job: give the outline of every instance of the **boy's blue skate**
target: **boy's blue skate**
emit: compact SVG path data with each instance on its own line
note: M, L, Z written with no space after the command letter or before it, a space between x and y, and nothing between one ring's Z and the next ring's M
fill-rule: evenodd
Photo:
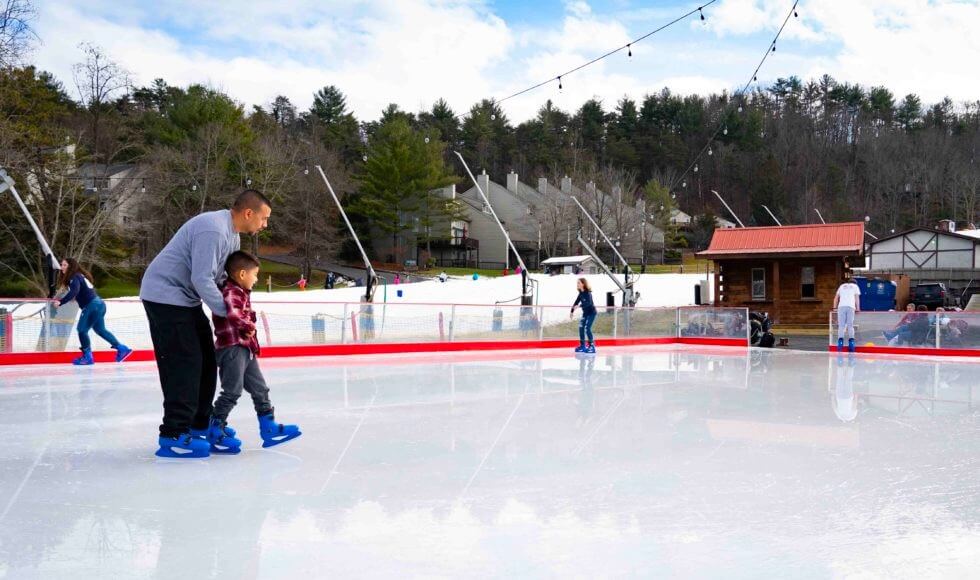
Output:
M837 344L837 350L838 352L842 352L844 348L844 345L843 338L839 338Z
M94 359L92 353L90 349L83 349L81 356L73 360L72 364L76 366L88 366L94 364Z
M586 348L584 352L590 354L595 354L596 352L595 345L591 342Z
M116 354L115 359L117 363L125 361L133 352L130 348L123 344L119 344L116 348Z
M302 435L297 425L285 425L280 423L276 423L273 412L266 415L258 417L260 429L260 435L263 440L263 447L265 448L274 446L283 443Z
M203 458L209 456L209 442L195 437L190 434L183 434L173 438L160 436L158 440L160 447L155 454L160 457L173 458Z
M210 452L221 454L238 454L241 450L242 442L234 437L234 431L225 426L217 418L211 417L208 428L204 429L191 429L191 435L196 438L206 440L209 444Z
M853 353L855 352L855 339L851 338L850 338L848 342L848 352Z
M585 344L581 344L577 347L576 347L574 352L579 353L585 353L586 351L586 346Z

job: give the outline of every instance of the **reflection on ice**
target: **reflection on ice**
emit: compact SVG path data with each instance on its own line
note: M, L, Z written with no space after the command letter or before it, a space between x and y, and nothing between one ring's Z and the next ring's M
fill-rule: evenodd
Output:
M152 366L0 370L0 553L0 578L43 578L73 576L139 577L506 576L916 576L967 576L980 564L980 438L976 362L827 356L822 353L654 348L577 357L550 352L268 361L264 365L279 407L310 430L290 445L263 451L246 407L230 417L247 443L243 455L196 462L157 461L151 454L160 401Z

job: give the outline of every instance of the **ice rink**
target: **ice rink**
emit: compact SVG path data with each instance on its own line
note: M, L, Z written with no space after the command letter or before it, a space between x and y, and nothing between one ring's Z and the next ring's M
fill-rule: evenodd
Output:
M553 351L264 360L278 420L300 424L303 437L272 449L262 449L249 401L243 399L230 418L247 448L240 456L214 456L205 460L163 460L153 456L162 400L153 364L0 368L0 578L128 578L571 577L974 577L980 567L980 361L857 356L852 358L809 353L678 346L606 350L591 359Z

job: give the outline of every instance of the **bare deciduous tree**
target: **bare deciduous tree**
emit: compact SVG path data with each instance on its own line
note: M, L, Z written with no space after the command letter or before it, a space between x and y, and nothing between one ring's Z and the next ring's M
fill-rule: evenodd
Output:
M106 162L101 156L100 131L102 119L109 102L122 91L128 91L131 85L129 72L107 56L102 48L89 43L81 43L78 48L84 52L84 61L73 65L74 81L79 94L81 104L88 109L91 119L93 158L96 162Z
M0 0L0 67L13 66L20 62L23 57L30 49L38 37L30 25L36 15L36 10L30 0Z

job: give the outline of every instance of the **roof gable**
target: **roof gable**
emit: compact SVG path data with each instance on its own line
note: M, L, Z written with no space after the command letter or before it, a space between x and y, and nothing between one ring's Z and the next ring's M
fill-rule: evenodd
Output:
M709 248L699 254L705 257L716 257L747 255L796 254L862 254L864 246L864 222L841 223L723 229L715 229Z

